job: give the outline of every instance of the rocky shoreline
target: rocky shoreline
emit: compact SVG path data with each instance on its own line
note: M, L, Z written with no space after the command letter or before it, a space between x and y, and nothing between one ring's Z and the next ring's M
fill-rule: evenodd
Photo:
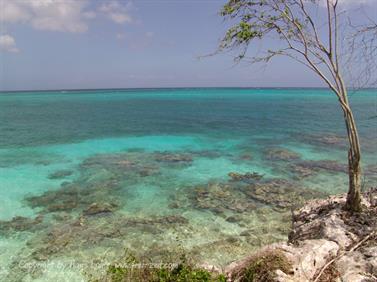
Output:
M377 281L377 188L364 193L363 203L364 207L363 213L351 214L343 210L346 194L331 196L326 199L318 199L309 201L301 208L293 212L292 230L289 236L288 242L277 243L269 245L241 260L229 264L223 272L228 277L228 281L273 281L288 282L321 281L367 282ZM220 269L212 268L216 271Z

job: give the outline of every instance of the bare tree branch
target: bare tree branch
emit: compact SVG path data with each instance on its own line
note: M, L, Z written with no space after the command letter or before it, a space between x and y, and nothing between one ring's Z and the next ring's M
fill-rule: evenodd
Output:
M221 15L235 24L227 31L219 46L219 52L226 50L240 50L235 59L239 61L244 60L252 64L264 62L268 62L276 56L284 56L292 59L305 66L316 74L332 91L337 97L344 116L349 144L349 152L348 150L350 184L347 205L350 210L356 211L361 209L361 197L360 193L361 171L360 161L361 157L359 137L355 121L348 97L348 91L343 71L342 59L346 57L346 62L349 63L356 58L362 58L366 68L360 68L360 78L368 82L374 73L374 61L377 56L377 32L376 23L368 26L353 26L354 33L343 34L344 30L340 28L340 16L344 16L343 12L339 11L338 0L326 0L325 10L320 5L320 0L229 0L222 10ZM272 38L281 43L283 47L269 49L261 55L249 56L249 48L253 42L263 40L267 38ZM340 38L348 42L348 55L344 56L340 50ZM315 7L323 12L322 19L310 14Z

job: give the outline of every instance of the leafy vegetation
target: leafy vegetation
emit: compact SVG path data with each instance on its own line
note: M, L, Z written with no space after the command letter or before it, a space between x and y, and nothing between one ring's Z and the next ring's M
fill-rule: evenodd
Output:
M156 264L141 260L130 254L129 253L126 257L117 263L112 264L108 267L104 276L100 279L93 280L93 282L107 281L112 282L124 282L129 281L142 282L146 281L151 282L227 282L226 277L222 274L215 273L196 266L186 260L185 256L181 257L178 263L162 263Z

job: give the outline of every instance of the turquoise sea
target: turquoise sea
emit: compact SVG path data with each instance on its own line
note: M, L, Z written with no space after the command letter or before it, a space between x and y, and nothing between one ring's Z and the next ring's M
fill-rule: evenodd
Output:
M345 127L336 97L326 89L214 89L153 89L22 92L0 93L0 281L87 281L92 274L95 278L108 264L118 260L126 251L147 257L154 262L168 261L180 252L185 252L199 263L207 263L222 266L249 253L261 246L287 238L290 226L290 211L308 199L347 191ZM363 90L350 96L360 132L363 156L364 189L377 185L377 118L377 90Z

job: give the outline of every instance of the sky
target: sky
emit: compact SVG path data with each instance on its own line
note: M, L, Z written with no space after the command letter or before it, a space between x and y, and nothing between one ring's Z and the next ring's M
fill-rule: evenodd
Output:
M220 54L213 56L205 56L215 51L224 32L228 26L218 14L225 0L105 0L0 0L0 91L17 90L76 89L100 88L207 87L312 87L323 86L322 82L306 68L286 58L278 58L267 65L253 66L246 64L235 64L230 54ZM341 0L347 6L362 5L371 11L371 15L377 18L377 0Z

